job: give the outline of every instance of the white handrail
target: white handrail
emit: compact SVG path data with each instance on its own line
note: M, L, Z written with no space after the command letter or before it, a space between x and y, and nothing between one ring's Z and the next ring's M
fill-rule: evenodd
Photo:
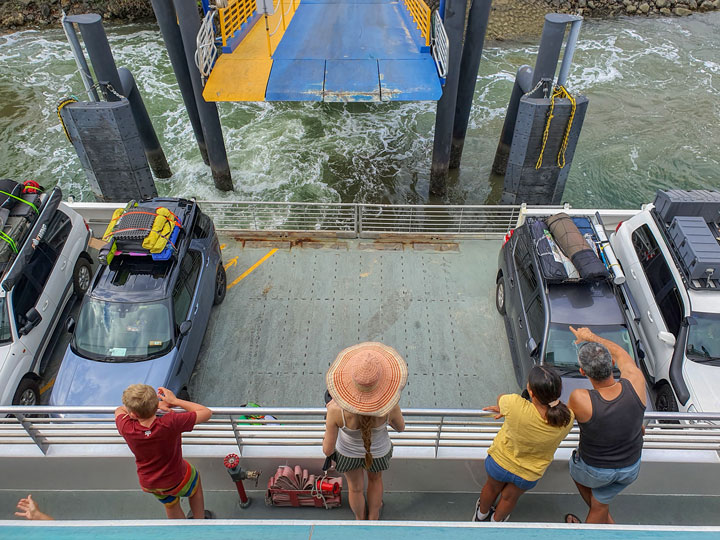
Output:
M254 407L213 407L213 418L184 436L183 443L187 445L220 446L236 446L242 455L244 447L272 447L317 446L322 444L326 408ZM35 445L46 454L51 447L77 445L76 454L93 453L92 445L123 444L124 440L116 431L113 417L114 407L82 407L17 406L13 407L0 407L0 415L11 415L0 419L0 454L20 445ZM491 417L493 413L481 410L455 409L407 409L403 411L406 420L406 430L402 433L390 433L395 446L419 448L435 448L435 458L441 448L488 448L503 423ZM720 413L664 413L650 412L645 415L647 423L644 445L645 449L678 450L703 450L720 451ZM576 446L579 433L575 426L560 446L567 449ZM248 417L269 415L273 417L260 419ZM667 424L668 420L676 420L683 423Z
M439 77L445 78L447 75L449 52L449 41L442 19L436 9L433 13L432 36L431 43L432 55L437 67Z
M213 67L218 57L217 47L215 43L215 31L214 18L217 12L212 6L203 19L196 38L196 49L194 59L197 67L201 75L203 87L211 73Z

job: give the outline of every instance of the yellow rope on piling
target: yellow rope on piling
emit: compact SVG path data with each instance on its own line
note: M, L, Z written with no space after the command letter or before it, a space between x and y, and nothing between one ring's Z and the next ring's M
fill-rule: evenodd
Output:
M72 142L71 138L68 132L64 122L61 116L61 110L67 105L71 103L77 102L77 99L70 97L62 99L57 108L57 114L61 124L63 130L68 140Z
M542 165L543 156L549 134L550 125L553 117L555 101L556 98L565 98L569 100L571 105L571 111L557 158L557 163L560 168L564 168L565 164L565 154L569 140L569 136L573 121L576 109L576 103L575 99L567 90L564 86L558 84L555 88L551 97L550 105L544 131L541 150L535 168L539 169Z

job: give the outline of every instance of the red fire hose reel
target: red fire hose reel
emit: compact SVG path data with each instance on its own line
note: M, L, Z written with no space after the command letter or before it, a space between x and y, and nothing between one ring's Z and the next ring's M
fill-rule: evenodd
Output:
M243 470L240 466L240 457L236 454L232 453L227 455L224 459L224 464L231 478L235 483L240 499L240 503L239 504L241 508L247 508L251 502L247 495L243 484L243 480L248 479L255 480L255 487L257 487L259 477L262 471L249 471Z

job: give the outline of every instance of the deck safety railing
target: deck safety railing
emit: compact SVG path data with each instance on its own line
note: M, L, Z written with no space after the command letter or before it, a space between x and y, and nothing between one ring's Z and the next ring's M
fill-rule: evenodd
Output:
M256 0L229 0L227 7L222 7L218 8L218 16L223 47L227 46L230 39L241 29L242 25L248 22L256 10Z
M430 46L431 26L431 10L423 0L404 0L404 3L425 40L425 45Z
M346 238L375 238L386 235L410 237L414 235L496 239L502 239L509 230L515 228L528 215L549 215L561 211L576 215L593 215L595 210L573 209L569 206L484 205L397 205L349 203L252 202L234 201L197 201L201 209L213 219L217 230L230 233L305 234L323 233ZM124 205L117 203L70 203L95 230L104 230L114 210ZM636 214L639 210L600 210L606 227L612 230L620 222Z
M183 435L184 445L231 446L242 455L248 447L320 447L323 437L325 408L243 408L213 407L213 417L209 422L197 426L192 432ZM76 454L93 453L93 445L124 444L122 437L118 434L112 416L114 407L0 407L0 453L11 451L14 446L36 446L46 455L52 447L76 445ZM394 446L432 449L435 458L440 458L439 450L446 448L488 448L503 422L494 420L491 413L480 410L448 409L407 409L403 411L406 420L406 430L402 433L390 432ZM698 450L720 451L720 413L666 413L648 412L645 416L647 424L644 440L644 449L693 451ZM560 447L571 448L577 445L579 433L576 425ZM272 415L274 419L249 419L241 417ZM106 419L91 415L108 415ZM681 423L666 423L679 419Z
M269 230L303 232L333 232L342 236L357 237L371 237L383 234L412 235L461 235L492 238L500 238L515 226L522 206L489 206L385 205L344 203L298 203L228 202L206 201L200 203L201 208L212 218L219 230L234 231L254 231Z

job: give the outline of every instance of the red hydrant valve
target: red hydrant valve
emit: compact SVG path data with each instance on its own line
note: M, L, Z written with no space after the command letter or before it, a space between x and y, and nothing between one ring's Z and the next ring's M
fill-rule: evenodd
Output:
M243 483L243 480L249 477L257 479L260 474L253 471L247 472L242 470L240 466L240 459L238 455L234 454L229 454L224 459L224 464L231 478L235 483L240 499L240 508L247 508L250 504L250 499L247 497Z

